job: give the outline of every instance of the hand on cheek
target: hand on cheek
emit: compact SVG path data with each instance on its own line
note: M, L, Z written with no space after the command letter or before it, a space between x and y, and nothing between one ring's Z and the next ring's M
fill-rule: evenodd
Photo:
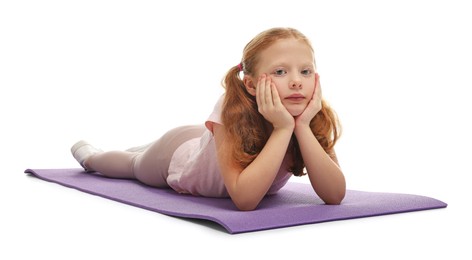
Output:
M302 125L305 126L309 125L311 121L321 109L322 107L322 102L321 104L322 99L320 82L318 73L315 73L315 86L312 98L303 112L303 113L296 117L296 126Z
M256 99L259 113L261 113L267 121L268 121L276 128L294 128L294 118L288 111L282 103L281 101L275 85L269 76L263 74L259 79L256 88Z

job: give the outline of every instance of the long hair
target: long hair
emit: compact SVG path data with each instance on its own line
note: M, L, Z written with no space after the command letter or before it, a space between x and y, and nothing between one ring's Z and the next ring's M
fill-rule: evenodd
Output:
M292 38L303 41L313 50L311 43L304 35L297 30L292 28L273 28L262 32L255 37L245 46L241 63L231 68L227 73L222 83L226 93L222 110L222 121L228 131L226 140L233 149L233 157L236 163L243 168L247 167L258 155L267 141L270 135L270 129L267 129L267 121L258 111L257 105L255 97L248 93L240 76L241 69L245 75L253 75L260 58L259 53L272 45L276 41L282 39ZM335 157L333 148L340 135L340 125L337 117L334 111L330 108L325 100L322 100L322 108L312 120L309 126L326 153L333 158ZM305 166L298 143L294 134L291 141L291 152L293 159L293 163L289 169L294 175L299 176L304 175L303 170Z

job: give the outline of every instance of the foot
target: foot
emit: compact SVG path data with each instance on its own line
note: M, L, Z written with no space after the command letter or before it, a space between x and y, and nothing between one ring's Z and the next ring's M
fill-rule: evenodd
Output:
M89 157L95 154L103 152L101 149L98 149L94 147L85 141L81 140L75 144L71 147L71 152L73 156L86 171L89 172L94 171L92 170L87 168L84 163Z

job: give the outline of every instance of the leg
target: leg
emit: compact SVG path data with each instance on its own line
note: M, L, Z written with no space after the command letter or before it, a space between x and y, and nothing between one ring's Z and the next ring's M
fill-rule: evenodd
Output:
M150 145L143 151L134 152L126 151L97 152L87 157L82 164L86 169L97 171L108 177L117 178L131 178L136 179L148 185L159 187L168 187L166 180L168 175L168 169L173 153L181 144L190 139L200 137L205 130L204 126L186 126L177 128L168 132L155 142Z
M165 134L158 140L152 144L142 153L136 157L134 165L134 175L136 179L146 184L157 187L168 187L167 180L169 165L174 152L180 145L189 140L194 138L201 137L206 128L202 125L198 125L196 126L185 126L173 129Z
M140 153L129 152L119 151L110 151L108 152L103 152L92 155L85 160L83 164L86 169L96 171L108 177L115 178L135 178L133 171L133 166L137 157L140 156Z
M143 145L130 148L125 151L129 152L143 152L153 144L155 142L151 142L153 143L150 143Z

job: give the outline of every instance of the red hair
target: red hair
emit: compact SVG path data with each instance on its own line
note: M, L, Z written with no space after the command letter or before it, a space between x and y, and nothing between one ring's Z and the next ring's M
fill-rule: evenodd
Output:
M222 121L228 131L227 136L227 143L233 147L233 158L238 165L244 168L248 166L256 157L262 149L270 136L270 129L267 128L267 121L258 111L257 105L255 97L248 93L240 76L241 67L244 75L254 75L259 59L259 53L272 45L276 41L282 39L292 38L303 41L313 50L310 41L301 33L297 30L290 28L274 28L261 32L244 47L242 63L233 67L227 72L223 82L226 92L222 110ZM322 100L322 108L312 120L310 126L315 136L327 154L334 159L334 146L340 135L340 125L335 113L328 105L325 100ZM290 148L293 159L293 163L289 170L295 175L299 176L303 175L304 164L297 140L293 134Z

